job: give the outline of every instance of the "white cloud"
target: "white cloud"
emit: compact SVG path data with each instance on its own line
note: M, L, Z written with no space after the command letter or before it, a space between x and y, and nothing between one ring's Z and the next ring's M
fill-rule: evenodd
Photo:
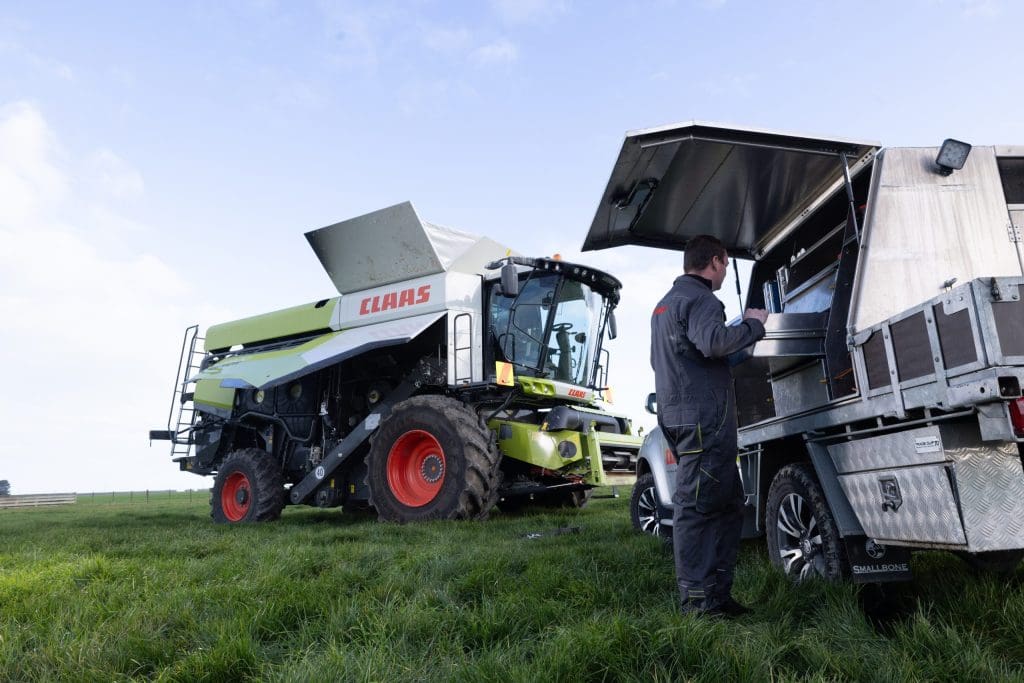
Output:
M47 76L66 81L73 81L75 77L74 71L68 64L55 60L42 57L14 41L6 40L0 42L0 53L6 53L12 55L37 71Z
M520 24L547 21L567 12L569 3L565 0L491 0L491 4L494 10L507 24Z
M67 190L66 178L49 161L58 155L55 139L36 109L28 103L19 103L0 107L0 198L0 225L22 223L47 212L49 207L62 200Z
M0 108L0 241L0 320L4 321L0 358L7 390L0 393L5 438L0 439L0 478L9 479L15 493L63 490L81 491L137 488L204 487L202 480L174 474L174 465L158 449L146 450L146 431L159 425L167 411L176 356L187 314L182 308L194 306L191 287L159 256L122 245L112 250L107 244L123 226L146 229L118 212L117 200L145 192L140 174L112 150L100 150L78 161L62 149L38 107L22 102ZM107 188L106 195L95 193L97 187Z
M485 65L515 62L518 57L518 49L515 44L506 39L500 39L482 46L476 49L473 54L474 59L478 64Z
M112 197L120 199L138 196L144 192L144 182L141 174L113 152L107 149L101 149L93 155L88 164L90 174L100 189Z

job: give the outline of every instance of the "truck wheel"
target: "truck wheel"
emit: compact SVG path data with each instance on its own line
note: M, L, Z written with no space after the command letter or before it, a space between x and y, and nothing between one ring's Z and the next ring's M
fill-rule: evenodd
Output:
M217 523L236 523L266 521L278 519L285 504L285 493L282 473L272 458L264 451L254 448L247 448L230 453L218 469L211 495L211 517Z
M841 540L823 492L810 466L803 464L791 464L782 468L773 479L768 495L766 533L771 562L793 580L798 582L816 575L829 580L839 580L847 574L847 564Z
M653 474L649 472L638 477L632 491L630 502L630 511L633 528L639 532L661 538L664 534L661 525L661 515L659 509L657 491Z
M370 490L370 500L381 520L402 522L438 519L485 519L497 500L500 478L499 465L500 455L492 433L474 411L460 401L440 396L418 396L399 403L373 437L368 458L367 482Z
M1015 549L1013 550L992 551L976 553L961 552L957 553L972 569L979 572L1005 576L1014 573L1024 556L1024 550Z

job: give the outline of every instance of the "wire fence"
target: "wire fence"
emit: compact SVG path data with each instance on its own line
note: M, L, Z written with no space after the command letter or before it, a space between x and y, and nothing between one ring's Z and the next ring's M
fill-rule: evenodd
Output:
M209 498L209 489L190 489L185 491L173 490L112 491L108 492L97 492L77 493L77 502L91 504L129 504L159 502L171 500L194 502L206 502Z

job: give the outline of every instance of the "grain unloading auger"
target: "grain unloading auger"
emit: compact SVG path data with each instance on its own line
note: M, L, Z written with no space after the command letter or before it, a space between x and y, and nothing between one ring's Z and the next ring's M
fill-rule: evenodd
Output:
M216 476L211 498L212 518L223 523L276 519L286 503L353 508L372 506L383 520L484 518L496 504L508 510L530 503L582 506L593 486L632 481L639 441L628 418L604 411L602 399L608 368L603 338L614 337L614 311L621 285L614 277L593 268L554 259L521 257L491 240L429 224L420 219L410 203L404 203L307 233L307 238L341 296L211 327L202 340L195 326L186 332L168 429L151 432L151 438L171 440L173 457L184 471Z

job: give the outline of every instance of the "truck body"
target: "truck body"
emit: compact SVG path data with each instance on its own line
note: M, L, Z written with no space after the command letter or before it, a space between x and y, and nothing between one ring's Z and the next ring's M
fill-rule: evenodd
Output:
M520 257L492 240L423 222L410 203L404 203L307 233L306 237L340 295L296 307L213 326L201 338L195 325L186 332L168 429L151 432L151 437L172 440L172 454L182 470L215 477L210 512L221 523L275 519L286 503L375 510L382 519L401 521L443 518L484 518L495 505L510 510L529 502L582 506L593 486L632 481L639 441L628 418L606 412L602 399L609 359L601 344L611 331L620 282L602 271L553 259Z
M772 561L791 575L875 581L908 579L910 549L951 549L979 567L1008 569L1024 555L1024 480L1019 445L1024 435L1024 277L1021 230L1024 225L1024 147L974 147L948 139L941 148L882 148L879 144L691 122L627 134L583 250L633 244L680 250L698 233L719 237L733 257L753 261L743 307L768 308L767 336L750 350L751 359L734 369L739 421L739 461L747 502L746 536L766 535ZM637 469L643 485L634 493L634 523L648 532L671 526L672 455L658 429L647 438Z

